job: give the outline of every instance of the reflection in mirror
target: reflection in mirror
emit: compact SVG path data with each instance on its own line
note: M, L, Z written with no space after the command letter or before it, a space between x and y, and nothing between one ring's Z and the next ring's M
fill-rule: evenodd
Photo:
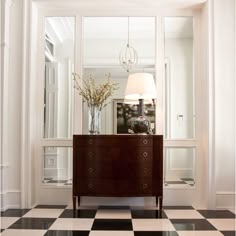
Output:
M127 79L129 74L120 64L119 56L121 51L127 45L128 35L128 17L85 17L83 26L84 30L84 44L83 49L84 55L83 76L85 79L89 77L89 74L92 74L98 84L104 81L106 73L110 73L114 82L119 83L119 89L114 94L112 98L113 101L117 101L117 99L124 99L124 96ZM136 49L138 56L138 62L135 68L133 68L129 73L141 72L151 73L155 76L155 17L129 17L130 29L129 28L130 44ZM111 134L115 131L114 126L117 122L113 116L116 103L112 101L102 112L102 116L101 133L106 134ZM86 121L88 120L86 108L84 105L84 128L83 133L88 133Z
M45 66L44 89L44 138L70 138L72 134L72 115L73 99L72 73L74 70L74 53L75 17L45 17Z
M166 187L182 187L186 188L193 187L195 184L195 148L165 148L164 151L164 183Z
M43 151L43 158L44 162L43 171L43 183L49 185L61 185L63 186L72 185L72 148L70 147L45 147Z
M194 88L193 65L193 17L165 17L165 112L165 137L169 139L191 139L195 137L195 107Z

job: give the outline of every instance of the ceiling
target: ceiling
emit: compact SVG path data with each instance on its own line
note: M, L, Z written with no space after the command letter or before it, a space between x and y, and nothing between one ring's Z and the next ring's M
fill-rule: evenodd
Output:
M123 10L131 9L135 11L135 9L154 9L152 8L161 9L172 9L191 8L199 6L207 1L208 0L33 0L33 2L51 6L54 5L54 7L81 8L89 8L90 10L94 10L96 11L110 9L116 10L122 8L123 8Z

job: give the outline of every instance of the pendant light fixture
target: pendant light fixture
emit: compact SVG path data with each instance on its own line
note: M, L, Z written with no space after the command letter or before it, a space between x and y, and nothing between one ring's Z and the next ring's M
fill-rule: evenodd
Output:
M130 45L129 39L130 35L129 36L130 31L129 16L128 19L128 40L127 44L125 48L121 50L119 58L120 62L120 63L124 69L128 72L137 64L138 60L138 55L136 50L131 46Z

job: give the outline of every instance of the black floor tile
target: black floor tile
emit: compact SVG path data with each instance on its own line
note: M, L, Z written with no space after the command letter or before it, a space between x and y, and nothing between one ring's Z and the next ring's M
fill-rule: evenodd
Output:
M190 178L181 178L181 180L186 181L194 181L194 179Z
M183 181L165 181L165 184L187 184Z
M84 209L77 210L74 212L73 210L67 209L62 212L62 214L58 217L61 218L95 218L96 212L98 211L94 210L90 210Z
M163 209L167 209L176 210L174 209L179 210L194 209L192 206L163 206Z
M134 236L178 236L177 232L173 231L135 231L134 234Z
M197 230L216 230L216 228L212 225L205 219L170 219L171 223L172 223L176 230L180 231Z
M47 209L64 209L68 206L66 205L38 205L34 208Z
M161 213L159 210L131 210L131 214L133 219L153 219L157 218L164 219L168 218L163 210Z
M32 209L9 209L3 212L1 212L1 216L4 217L21 217L31 210Z
M235 218L235 214L227 210L198 210L198 212L206 218L220 218L224 219L225 218Z
M92 228L92 230L111 230L124 231L128 231L133 229L132 226L132 221L128 219L95 219Z
M109 206L99 206L98 210L99 209L130 209L130 207L128 206L111 206L107 205Z
M235 236L236 235L236 231L219 231L225 236Z
M56 219L57 218L21 218L9 227L11 229L49 229L49 227L53 224Z
M67 180L51 180L46 183L67 183Z
M5 229L1 229L0 232L3 232L4 230Z
M89 231L69 231L59 230L61 231L57 230L50 230L43 236L89 236Z

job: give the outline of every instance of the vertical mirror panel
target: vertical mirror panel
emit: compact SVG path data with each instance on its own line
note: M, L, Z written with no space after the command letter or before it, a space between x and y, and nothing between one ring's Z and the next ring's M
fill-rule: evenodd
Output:
M164 17L165 27L165 138L170 139L191 139L195 137L195 105L194 88L193 63L193 17Z
M166 187L193 187L195 184L195 148L165 148L164 151L164 183Z
M74 69L75 29L75 17L45 17L45 65L44 88L44 138L71 138L72 134L72 123L73 91L73 86L72 73Z
M43 164L44 162L43 169L43 180L42 180L44 184L53 185L60 185L64 186L71 185L72 183L72 148L68 147L45 147L43 150Z
M129 74L140 72L145 72L153 74L155 79L155 17L84 17L84 44L83 49L84 55L83 74L84 80L88 79L91 73L97 84L107 81L105 74L110 74L113 82L118 83L119 88L109 100L111 102L102 110L101 129L101 133L105 134L120 133L127 133L128 128L130 119L137 109L137 105L124 105L124 97L126 85ZM134 48L137 53L138 60L136 66L134 67L128 72L123 68L120 62L120 55L126 46L129 38L129 45ZM88 113L84 105L84 133L88 133L86 126L86 122L88 121ZM152 117L151 121L153 126L153 112L154 107L150 105L145 111L147 115ZM127 112L122 114L120 107L124 108Z

